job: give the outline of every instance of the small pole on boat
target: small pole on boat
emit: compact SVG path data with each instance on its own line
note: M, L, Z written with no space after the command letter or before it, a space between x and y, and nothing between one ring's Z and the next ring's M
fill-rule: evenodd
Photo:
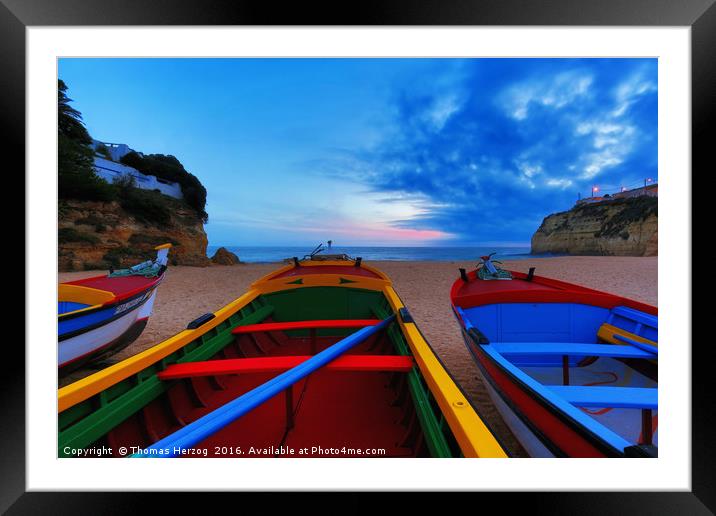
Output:
M652 409L642 409L642 443L639 444L652 445L653 436L652 419Z
M532 281L532 280L534 276L535 267L530 267L528 273L526 280L527 281Z
M463 268L459 268L460 274L461 279L466 283L468 283L469 280L465 269Z
M569 366L569 358L567 355L563 355L562 359L563 371L563 385L569 385L570 383Z

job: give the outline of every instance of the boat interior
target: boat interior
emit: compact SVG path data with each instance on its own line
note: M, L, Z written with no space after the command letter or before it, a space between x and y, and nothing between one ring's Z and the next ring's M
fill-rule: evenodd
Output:
M572 302L524 303L497 303L465 308L455 308L468 331L472 331L484 351L513 376L538 394L597 434L619 447L635 444L658 445L658 378L657 373L658 351L658 316L626 306L604 307ZM491 282L508 289L513 282Z
M86 446L139 447L143 449L167 437L306 360L362 328L373 326L394 313L383 292L341 287L302 287L262 294L209 331L146 370L59 414L61 439ZM398 324L392 324L368 337L334 361L305 377L206 438L196 446L214 455L257 458L283 456L300 457L415 457L460 454L460 449L417 367ZM133 391L132 402L144 404L117 424L97 424L112 418Z

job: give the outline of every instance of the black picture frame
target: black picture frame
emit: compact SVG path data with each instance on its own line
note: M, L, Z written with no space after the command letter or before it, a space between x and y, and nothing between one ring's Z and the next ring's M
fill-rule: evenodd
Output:
M692 147L693 169L704 167L712 143L708 137L716 101L716 10L713 0L602 0L544 0L529 2L521 0L373 0L352 4L315 2L279 3L238 0L167 0L152 2L133 0L0 0L0 113L4 162L15 157L14 170L25 170L25 29L30 26L149 25L430 25L691 26L692 90ZM692 347L692 492L596 493L526 493L500 497L499 501L490 494L476 494L485 508L500 504L501 512L523 504L528 510L556 514L712 514L716 507L716 483L714 479L714 395L710 383L708 352L711 342L705 341ZM6 361L0 376L0 479L0 511L16 514L95 514L126 513L146 507L153 495L137 493L25 493L25 351L15 337L4 341L3 357ZM187 506L188 497L175 494L164 510ZM370 510L370 504L346 502L351 509ZM17 191L25 191L21 180ZM25 313L26 324L31 314Z

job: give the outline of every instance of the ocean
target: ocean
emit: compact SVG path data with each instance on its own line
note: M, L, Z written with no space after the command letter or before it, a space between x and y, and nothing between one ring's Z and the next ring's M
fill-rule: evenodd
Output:
M497 246L487 247L370 247L333 246L330 250L326 250L321 254L339 254L344 253L354 258L361 257L367 261L389 260L394 261L472 261L478 262L480 256L496 252L495 259L510 260L524 259L536 256L529 254L530 247L503 247ZM251 263L263 263L280 262L287 258L296 257L302 258L313 251L313 248L303 247L292 247L222 246L236 254L242 262ZM206 251L209 257L213 256L219 246L209 245ZM544 256L556 256L554 255L540 255Z

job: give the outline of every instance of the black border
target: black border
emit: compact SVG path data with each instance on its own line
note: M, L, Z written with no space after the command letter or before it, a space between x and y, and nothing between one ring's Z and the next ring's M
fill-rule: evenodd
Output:
M11 170L24 170L25 90L25 27L36 25L454 25L539 25L690 26L692 63L692 158L696 168L712 169L710 133L716 101L716 8L711 0L482 0L364 0L356 3L286 2L231 0L0 0L0 117L3 133L0 142L6 174ZM712 514L716 505L714 440L715 409L708 353L712 339L692 348L692 397L692 491L688 493L532 493L499 497L500 510L518 505L555 514L649 513L654 514ZM12 507L9 513L98 514L125 513L146 507L157 495L109 493L25 493L25 440L24 351L15 338L6 338L0 388L2 407L0 414L0 512ZM162 511L189 507L189 496L173 495L169 504L164 496ZM370 501L356 503L343 499L353 511L375 509ZM484 493L471 497L485 509L489 497L494 504L495 496ZM22 182L15 191L25 191ZM422 496L409 499L422 502Z

